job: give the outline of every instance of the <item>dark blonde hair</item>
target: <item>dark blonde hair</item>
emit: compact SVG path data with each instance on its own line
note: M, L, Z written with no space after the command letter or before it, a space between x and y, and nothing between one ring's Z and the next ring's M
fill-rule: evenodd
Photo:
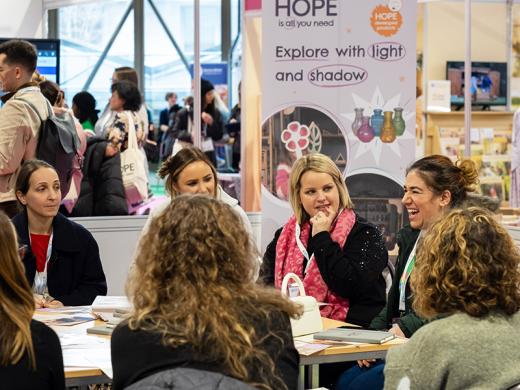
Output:
M460 206L466 199L469 192L475 191L478 180L478 171L475 163L471 160L466 159L458 160L454 163L448 157L440 155L432 155L423 158L416 161L407 169L406 174L413 171L417 173L433 193L438 196L445 191L449 191L451 195L450 207Z
M18 253L18 244L15 229L6 215L0 210L0 339L0 365L5 366L15 364L27 353L31 367L36 368L34 349L31 334L30 325L34 311L34 299L28 282L26 278L23 266Z
M161 333L164 345L173 347L186 346L193 348L200 362L219 362L226 374L262 389L285 389L285 384L275 373L273 358L261 345L265 334L258 335L256 329L259 323L272 323L273 315L286 313L293 317L299 314L299 308L281 296L280 292L256 284L253 277L257 255L256 250L238 215L227 205L215 199L201 195L182 195L173 199L167 209L152 221L150 228L143 238L137 254L135 266L127 286L127 292L134 305L129 318L129 328ZM280 351L284 348L282 334L270 332L269 337L273 336ZM249 373L254 371L256 380Z
M215 188L214 189L214 194L217 195L217 185L218 187L217 173L213 165L208 158L205 153L198 148L194 147L187 147L182 149L173 156L171 156L161 164L157 174L162 179L166 178L165 187L167 193L172 197L179 195L175 189L180 173L190 164L196 162L201 161L207 164L210 168L214 177Z
M507 231L496 220L491 212L481 208L471 207L453 211L433 224L418 246L415 268L411 276L411 286L414 293L413 307L419 315L425 318L432 318L439 314L447 314L462 312L474 317L482 317L493 311L497 311L510 315L520 310L520 253Z
M290 183L289 198L290 203L298 223L301 224L309 219L309 216L303 207L300 196L301 184L301 178L306 172L311 171L329 174L332 178L339 192L339 208L353 208L353 204L351 200L346 186L340 171L334 162L326 155L319 153L311 153L300 158L293 164L289 180Z

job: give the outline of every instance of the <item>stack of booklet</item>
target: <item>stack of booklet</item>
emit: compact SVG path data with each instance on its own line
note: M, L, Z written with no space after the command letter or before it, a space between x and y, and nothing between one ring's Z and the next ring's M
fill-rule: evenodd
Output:
M105 335L110 335L117 324L123 320L130 310L131 308L130 304L126 296L97 296L92 304L91 309L92 313L98 318L106 322L105 325L88 328L86 333Z
M327 340L351 343L358 343L381 344L386 342L395 338L394 334L388 332L371 330L357 329L334 328L321 332L316 333L312 336L316 340Z

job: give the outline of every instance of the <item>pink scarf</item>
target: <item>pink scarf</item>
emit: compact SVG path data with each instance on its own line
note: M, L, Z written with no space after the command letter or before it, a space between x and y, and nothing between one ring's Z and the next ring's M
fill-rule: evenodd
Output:
M342 298L330 291L327 285L321 276L320 272L315 259L312 260L305 275L303 275L304 269L303 265L304 261L304 256L297 244L295 235L297 222L295 216L292 216L283 228L276 245L275 274L275 287L280 288L284 277L288 273L292 272L299 276L303 283L306 294L312 296L319 302L328 304L321 307L321 316L341 321L345 321L349 306L349 299ZM356 219L355 214L352 209L344 209L338 215L330 233L332 240L339 244L342 249ZM301 227L300 240L306 249L310 234L311 226L307 220Z

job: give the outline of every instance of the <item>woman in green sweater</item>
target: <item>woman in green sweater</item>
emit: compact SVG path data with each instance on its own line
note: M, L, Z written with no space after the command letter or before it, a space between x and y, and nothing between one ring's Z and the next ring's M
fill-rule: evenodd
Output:
M387 330L401 337L411 337L414 332L424 325L425 320L416 315L411 306L411 292L409 282L409 277L414 269L416 246L421 232L425 231L434 222L452 208L461 206L467 199L467 195L474 190L478 177L478 173L474 163L470 160L461 160L454 163L447 157L439 155L431 155L418 160L407 169L402 204L407 209L410 222L409 226L404 227L398 234L398 241L399 251L396 264L396 271L391 288L388 294L387 304L377 316L371 321L370 328L378 330ZM358 364L342 374L336 386L336 390L351 390L382 389L384 385L384 360L373 361L361 360Z
M507 389L520 382L520 350L518 346L520 334L520 252L506 230L495 219L491 213L481 208L472 207L465 210L455 210L433 225L422 241L418 249L415 270L411 277L414 310L423 318L431 319L443 317L419 329L406 345L389 350L385 371L385 389L407 388L412 389Z

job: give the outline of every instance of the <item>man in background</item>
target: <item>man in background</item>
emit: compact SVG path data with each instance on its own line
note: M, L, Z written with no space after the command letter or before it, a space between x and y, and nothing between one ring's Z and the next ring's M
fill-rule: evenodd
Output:
M5 94L0 98L4 104L0 111L0 208L11 218L17 213L16 198L14 191L15 184L18 173L24 161L35 158L37 140L42 121L48 118L47 102L36 83L30 81L36 68L37 58L37 53L34 46L25 40L10 40L0 45L0 88ZM33 105L34 109L29 104Z

